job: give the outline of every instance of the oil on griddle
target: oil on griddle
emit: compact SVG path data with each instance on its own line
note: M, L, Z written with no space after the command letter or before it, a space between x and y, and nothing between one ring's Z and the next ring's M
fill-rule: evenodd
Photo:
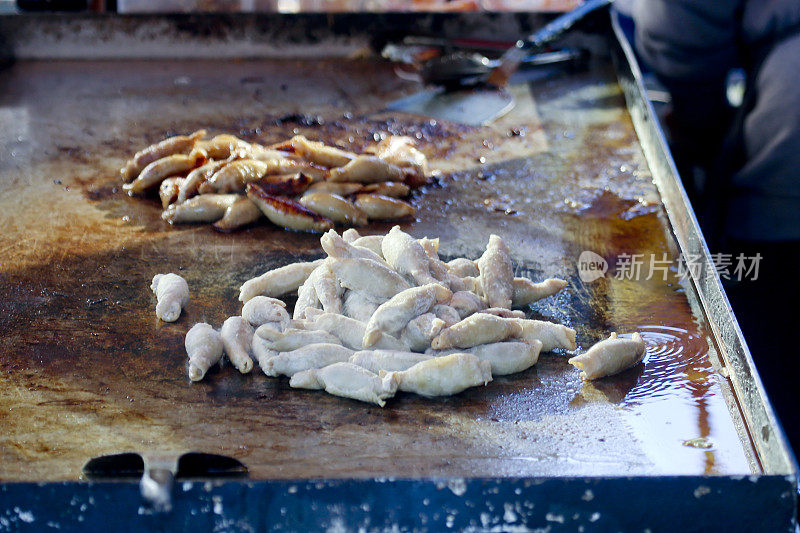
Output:
M4 345L0 362L0 456L3 481L78 479L83 462L94 456L146 448L217 453L240 458L255 479L396 476L503 476L713 473L748 473L756 467L726 380L713 370L716 355L690 289L669 272L667 280L631 281L607 276L591 284L579 281L574 263L582 250L592 250L612 263L622 252L675 256L677 251L613 73L603 66L531 86L514 86L517 109L492 127L473 129L416 118L377 114L386 102L415 90L414 85L397 79L388 66L367 60L17 63L0 80L0 106L4 127L0 134L0 213L5 230L0 237L0 328ZM529 310L532 317L554 320L578 329L578 345L587 347L612 331L640 331L650 346L646 364L599 383L584 384L563 353L545 354L533 369L435 402L403 394L383 409L312 392L289 391L287 382L223 369L192 385L186 377L183 335L198 320L217 325L240 310L236 296L241 282L268 269L320 255L318 237L261 225L230 237L205 226L165 227L158 204L128 198L119 188L117 170L132 151L169 135L203 128L269 144L298 132L327 142L367 143L382 132L413 135L443 177L416 200L417 218L402 227L413 235L442 237L442 256L478 256L491 232L500 234L514 251L519 270L535 280L554 275L571 281L565 291ZM167 325L156 320L149 282L155 272L179 271L190 284L193 299L178 322ZM710 450L683 446L683 440L707 437Z

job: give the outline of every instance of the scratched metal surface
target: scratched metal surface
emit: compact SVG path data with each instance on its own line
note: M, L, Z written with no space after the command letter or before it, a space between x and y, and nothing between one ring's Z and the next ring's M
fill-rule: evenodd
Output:
M379 113L385 102L416 90L413 83L398 80L387 65L370 60L332 60L19 62L0 75L0 330L0 481L78 480L83 462L96 455L143 450L219 452L242 460L254 479L405 477L501 477L692 474L741 474L759 471L728 381L719 372L719 362L691 289L675 278L632 281L613 278L613 259L622 253L676 255L676 248L612 70L602 60L587 71L514 86L517 109L491 127L474 129ZM449 398L432 400L401 394L383 409L314 392L290 390L287 380L240 374L228 365L195 385L187 381L182 336L200 319L216 325L239 311L238 288L243 281L273 267L320 255L317 237L261 225L235 234L218 234L207 226L170 227L161 222L155 200L128 199L119 189L115 171L132 152L167 135L202 127L269 143L298 131L316 139L364 146L380 131L414 135L442 175L437 184L415 194L418 218L402 227L416 236L441 236L443 255L478 257L492 231L507 239L520 270L536 279L556 275L571 281L561 295L534 305L529 315L568 324L578 330L578 344L585 348L612 331L642 331L648 344L647 364L595 384L583 384L564 353L544 354L535 368ZM178 271L189 281L192 300L177 324L158 323L149 284L154 273ZM612 273L593 283L580 282L574 262L587 248L612 261ZM684 440L706 437L712 448L686 447Z

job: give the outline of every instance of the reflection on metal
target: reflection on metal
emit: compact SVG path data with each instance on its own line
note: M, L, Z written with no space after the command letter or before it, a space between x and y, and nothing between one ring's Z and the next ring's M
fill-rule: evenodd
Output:
M170 468L150 466L146 468L144 473L139 483L141 496L147 503L151 505L156 512L169 512L172 508L172 493L174 481L174 472Z
M241 462L233 458L221 455L193 452L180 454L168 453L133 453L129 452L92 458L83 467L83 473L89 480L102 481L138 480L140 495L153 512L168 512L172 510L172 497L175 480L212 479L219 480L246 477L248 470Z

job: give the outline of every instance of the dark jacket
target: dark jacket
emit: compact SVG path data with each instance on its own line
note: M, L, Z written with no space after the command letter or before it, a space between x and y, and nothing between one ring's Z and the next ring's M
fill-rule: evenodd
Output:
M697 153L691 154L712 170L712 188L707 194L724 198L723 220L727 234L735 238L751 240L800 240L800 0L636 0L634 11L637 50L648 67L656 73L672 94L677 135L684 135ZM733 116L725 102L725 82L728 72L735 67L742 67L748 72L748 93L740 117Z

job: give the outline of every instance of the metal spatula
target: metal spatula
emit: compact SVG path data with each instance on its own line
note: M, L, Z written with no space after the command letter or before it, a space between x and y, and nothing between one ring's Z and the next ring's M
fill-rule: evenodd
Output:
M404 98L393 101L386 108L391 111L400 111L473 126L485 125L509 112L514 106L514 100L511 94L505 89L492 88L477 88L449 91L441 87L421 91Z

